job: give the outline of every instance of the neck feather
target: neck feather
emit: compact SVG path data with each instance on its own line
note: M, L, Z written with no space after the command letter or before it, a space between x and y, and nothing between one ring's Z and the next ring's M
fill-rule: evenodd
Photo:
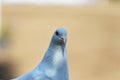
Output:
M65 44L60 44L52 40L49 47L48 48L47 52L45 54L42 62L44 62L49 65L55 66L56 67L64 63L67 63L66 59L67 61L66 57L67 59L66 55L66 51Z

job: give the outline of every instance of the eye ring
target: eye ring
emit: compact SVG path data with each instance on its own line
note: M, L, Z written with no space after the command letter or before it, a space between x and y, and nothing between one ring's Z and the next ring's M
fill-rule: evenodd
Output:
M59 34L57 30L56 33L57 37Z

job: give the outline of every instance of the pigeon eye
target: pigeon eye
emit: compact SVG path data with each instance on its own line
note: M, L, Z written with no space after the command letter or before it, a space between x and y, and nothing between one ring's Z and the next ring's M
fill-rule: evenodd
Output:
M56 30L56 34L58 37L59 34Z

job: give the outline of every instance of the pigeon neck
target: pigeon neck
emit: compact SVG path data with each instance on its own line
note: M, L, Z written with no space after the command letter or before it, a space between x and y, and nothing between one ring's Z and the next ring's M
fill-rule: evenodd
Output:
M52 40L48 49L43 59L43 61L46 61L44 62L50 65L58 67L56 66L60 65L58 64L61 63L63 62L61 61L66 62L66 51L65 44L59 44L53 40Z
M38 65L37 70L40 69L38 70L43 69L41 70L45 69L45 71L47 67L49 71L50 70L51 70L56 72L56 76L60 74L61 74L60 77L61 78L69 76L68 75L68 70L67 57L66 50L66 46L62 44L61 45L56 43L54 40L51 40L51 42L49 46L47 51L44 56L41 63ZM43 66L44 67L39 67L39 66ZM60 79L58 80L62 80L64 79ZM68 80L67 77L66 80Z

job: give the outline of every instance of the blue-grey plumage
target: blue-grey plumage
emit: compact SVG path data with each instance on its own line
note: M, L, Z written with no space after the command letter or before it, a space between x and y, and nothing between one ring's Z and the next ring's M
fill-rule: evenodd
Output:
M67 35L67 31L63 28L58 28L54 33L51 40L50 44L47 51L46 52L42 60L38 66L32 71L28 73L17 78L11 80L69 80L68 69L67 59L66 48Z

